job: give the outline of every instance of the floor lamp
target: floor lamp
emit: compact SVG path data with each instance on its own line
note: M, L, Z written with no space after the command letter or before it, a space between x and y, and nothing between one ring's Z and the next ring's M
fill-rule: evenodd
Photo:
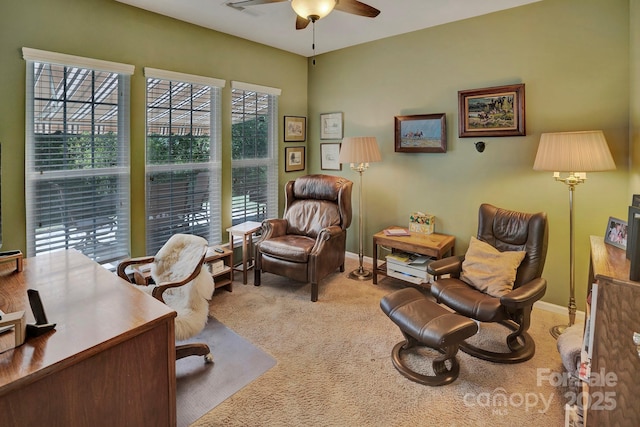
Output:
M574 213L573 204L574 192L576 185L586 182L586 172L611 170L616 168L605 138L602 131L583 131L575 132L543 133L541 136L533 168L535 170L554 172L554 179L567 185L569 190L570 234L570 279L568 312L569 316L569 324L555 326L550 329L550 333L554 338L558 338L566 328L572 326L575 322L576 305L575 300L575 255L574 232ZM566 177L561 177L560 172L569 173Z
M339 163L349 163L351 168L359 173L360 179L358 195L359 201L359 267L348 275L350 278L358 280L369 280L372 276L372 272L363 268L363 219L362 196L362 173L369 167L369 163L378 162L382 160L377 141L375 137L345 137L342 142L339 155Z

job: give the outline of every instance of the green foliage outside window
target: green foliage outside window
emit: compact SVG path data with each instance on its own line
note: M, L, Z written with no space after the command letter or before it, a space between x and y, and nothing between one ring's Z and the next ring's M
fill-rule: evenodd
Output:
M179 136L175 135L168 136L155 134L147 135L147 163L156 165L159 164L178 164L185 163L210 162L210 139L209 135L198 136L186 135Z
M266 116L258 116L254 119L238 123L232 125L232 157L234 160L263 158L267 157L269 148L268 143L268 121ZM266 168L262 167L247 167L243 168L234 168L233 181L234 179L233 192L233 196L246 196L250 199L255 199L258 195L266 192L267 184ZM258 191L256 189L256 183L260 183ZM247 188L253 188L251 192L247 191Z
M77 134L66 134L58 132L52 134L36 134L35 139L35 162L36 170L41 171L68 170L93 169L118 166L118 139L116 134L112 132L98 135L93 135L88 132Z

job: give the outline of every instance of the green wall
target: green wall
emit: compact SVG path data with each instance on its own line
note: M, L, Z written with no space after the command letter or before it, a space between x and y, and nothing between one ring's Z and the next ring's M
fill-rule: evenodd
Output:
M568 300L569 261L569 192L565 185L553 181L551 173L532 171L540 134L544 132L599 129L604 131L618 168L614 171L589 174L587 183L577 187L574 204L576 219L576 284L579 307L584 307L588 271L589 235L603 235L609 215L624 219L629 202L629 4L629 0L546 0L538 3L365 44L318 56L315 67L309 65L310 163L311 171L319 171L318 116L322 112L344 111L344 136L372 135L377 137L383 159L364 173L365 254L372 255L371 235L389 225L406 225L411 211L424 211L436 215L436 231L456 235L456 253L463 253L476 230L478 205L483 201L507 208L531 212L547 211L550 223L549 250L544 274L548 281L546 301L565 306ZM479 154L473 145L479 138L458 138L457 91L517 83L526 83L526 137L483 138L487 149ZM394 115L447 113L448 152L441 154L394 153ZM351 227L347 250L357 252L357 227ZM357 182L357 174L347 167L337 173Z
M550 244L544 276L550 281L545 301L566 306L569 270L568 189L552 180L550 174L531 170L539 138L542 132L603 129L618 167L616 171L589 174L589 180L575 191L578 304L583 307L588 265L588 235L603 235L608 216L625 218L630 194L640 193L640 150L632 150L640 141L640 53L639 30L629 23L640 19L640 0L551 0L369 43L318 56L315 67L305 58L107 0L31 0L27 2L3 2L0 18L0 141L2 145L2 191L3 249L25 249L24 192L25 64L21 56L22 46L136 65L132 83L132 255L144 255L144 66L282 88L278 114L308 116L307 173L320 173L318 120L321 112L344 111L346 136L376 135L384 158L364 173L365 254L371 256L371 234L391 224L405 225L411 212L419 209L437 215L437 230L457 236L456 253L464 253L470 235L475 233L478 204L485 202L523 211L547 211L550 221ZM474 149L475 138L457 138L457 91L525 82L527 137L483 138L487 145L484 154ZM393 116L446 112L449 152L441 154L394 153ZM223 111L223 157L230 157L230 112ZM348 251L357 252L357 219L349 234ZM345 168L330 172L357 181L357 174ZM223 227L230 225L230 208L223 202ZM285 173L280 165L280 185L301 173ZM224 163L223 182L230 183L230 162ZM223 91L223 106L230 102L229 83ZM222 190L225 200L230 196L230 184ZM285 152L281 129L278 151Z
M0 10L0 139L2 145L2 225L3 249L25 249L24 153L25 129L25 65L20 48L26 47L135 65L136 69L131 81L132 244L132 256L144 255L145 80L142 68L148 67L224 79L228 82L223 92L223 158L230 159L230 81L235 80L283 89L279 104L279 115L307 115L307 63L304 57L185 23L110 0L32 0L19 2L3 0ZM228 160L223 165L223 230L230 226L231 168ZM295 174L280 172L280 182ZM279 152L284 153L281 130Z

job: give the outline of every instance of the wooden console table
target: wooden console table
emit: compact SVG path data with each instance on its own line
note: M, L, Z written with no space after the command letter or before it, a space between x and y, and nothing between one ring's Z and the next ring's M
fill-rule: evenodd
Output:
M65 426L113 426L136 425L171 426L176 425L176 391L174 325L175 312L150 296L135 289L117 276L78 252L71 250L26 258L23 272L16 272L13 264L0 265L0 307L4 312L27 311L27 323L34 323L26 292L30 288L39 291L48 320L57 324L56 329L35 338L29 338L22 346L0 353L0 425L6 426L54 425ZM8 331L0 337L0 344L11 337Z
M436 259L440 259L447 255L454 256L455 236L436 233L428 234L409 232L410 236L387 236L383 230L373 235L373 284L377 284L377 275L381 275L386 276L386 263L378 264L378 245L385 246L397 250L416 253L432 257ZM401 228L399 227L388 227L391 228Z

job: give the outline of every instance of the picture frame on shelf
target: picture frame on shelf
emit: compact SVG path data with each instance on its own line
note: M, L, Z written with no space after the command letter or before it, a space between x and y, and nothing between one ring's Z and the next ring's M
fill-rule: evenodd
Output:
M285 172L301 171L305 169L305 146L297 146L295 147L285 147Z
M628 232L627 221L622 220L614 217L609 217L607 224L607 227L605 231L604 242L606 243L624 250L626 250L627 242L627 234Z
M320 143L321 159L321 170L342 170L342 165L339 161L339 156L341 144L339 143Z
M395 152L420 153L445 153L447 149L446 116L443 112L436 114L413 115L403 116L395 116L394 120L395 134Z
M459 137L514 136L526 136L525 119L525 84L514 84L480 89L464 90L458 92L459 116Z
M320 114L320 140L334 140L339 139L340 141L343 137L343 112L334 112L332 113L324 113Z
M306 117L300 116L284 116L284 142L306 142Z
M632 203L631 205L635 207L640 207L640 194L634 194L632 197Z

